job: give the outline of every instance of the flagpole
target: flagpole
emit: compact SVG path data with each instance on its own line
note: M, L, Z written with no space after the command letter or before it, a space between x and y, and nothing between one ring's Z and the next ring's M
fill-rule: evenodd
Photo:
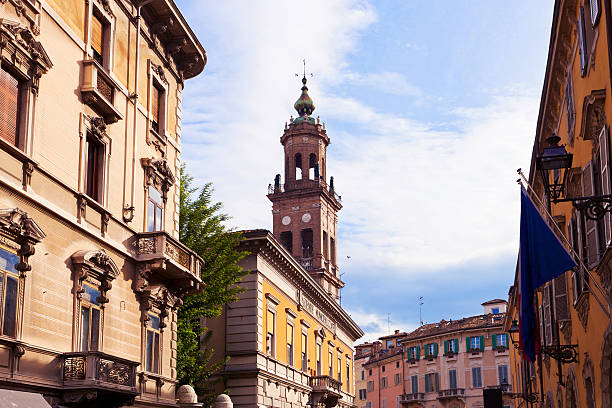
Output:
M553 221L552 223L557 232L557 238L562 237L562 239L569 247L571 252L575 255L574 258L578 259L580 267L591 279L584 282L589 289L600 306L609 319L611 316L610 309L611 307L609 301L606 301L607 307L606 308L593 289L590 284L592 281L602 296L603 294L606 299L607 295L603 288L597 283L597 281L583 262L583 261L573 249L570 242L561 230L548 210L541 201L537 195L537 193L530 184L520 168L516 171L521 177L523 179L524 183L520 179L516 181L524 188L526 184L528 190L531 190L530 198L535 199L539 207L543 209L548 218L549 218Z

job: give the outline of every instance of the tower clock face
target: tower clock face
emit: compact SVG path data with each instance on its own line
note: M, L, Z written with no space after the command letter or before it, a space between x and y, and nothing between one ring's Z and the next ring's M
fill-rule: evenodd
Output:
M309 213L306 213L302 215L302 222L306 223L310 222L312 217L311 216Z
M292 219L288 216L284 216L282 219L282 224L285 225L285 226L290 224L291 220Z

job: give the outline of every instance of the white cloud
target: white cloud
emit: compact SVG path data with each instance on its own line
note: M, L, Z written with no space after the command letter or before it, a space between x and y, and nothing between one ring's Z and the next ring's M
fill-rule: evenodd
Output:
M345 74L345 81L351 84L351 85L372 87L385 93L397 95L422 96L423 94L419 88L409 83L403 74L385 71L378 73L370 73L364 74L352 72Z
M365 311L362 309L357 309L353 310L347 310L352 319L363 329L365 333L363 337L359 339L357 343L370 342L378 340L380 337L392 334L396 330L409 332L417 328L413 325L412 325L405 321L399 320L393 315L385 315L370 311Z

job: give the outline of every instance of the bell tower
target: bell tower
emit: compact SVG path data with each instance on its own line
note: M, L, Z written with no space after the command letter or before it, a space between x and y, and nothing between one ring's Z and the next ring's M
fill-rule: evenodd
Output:
M291 118L290 125L286 125L280 141L284 148L284 183L281 183L281 174L276 175L274 185L270 185L268 197L273 203L273 234L281 243L302 265L330 296L339 302L339 291L345 284L340 280L337 264L337 213L342 208L340 196L335 193L333 177L327 179L326 166L326 150L330 142L325 129L325 124L310 116L316 107L308 94L307 81L305 74L302 80L301 95L294 105L299 116L295 119Z

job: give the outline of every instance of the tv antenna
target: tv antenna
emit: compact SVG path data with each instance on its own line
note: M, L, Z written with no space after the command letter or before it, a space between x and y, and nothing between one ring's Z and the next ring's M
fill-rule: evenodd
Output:
M305 59L303 59L303 78L306 78L307 74L306 72L306 68ZM314 76L313 73L308 73L309 76L312 77ZM297 73L294 75L297 77L299 77L299 74Z
M423 325L422 312L422 307L424 303L423 300L423 296L420 296L418 299L419 303L419 307L420 323L421 327Z

